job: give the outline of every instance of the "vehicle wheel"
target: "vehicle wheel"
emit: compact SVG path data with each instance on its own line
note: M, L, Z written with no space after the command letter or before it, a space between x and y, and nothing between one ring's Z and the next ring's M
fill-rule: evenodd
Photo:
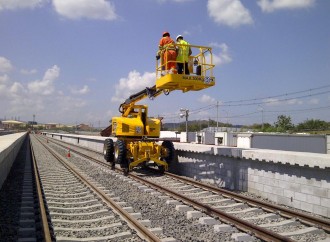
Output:
M128 164L127 153L125 141L121 140L117 140L114 151L115 163L120 164L121 168L126 169L124 168L128 168Z
M162 166L158 166L159 172L162 174L164 174L165 170L164 166L160 165Z
M107 162L114 163L114 143L112 139L106 139L104 142L103 152L104 156L104 158Z
M124 175L127 176L129 172L129 169L127 168L123 168Z
M166 155L162 157L168 164L174 160L175 156L175 151L174 147L173 142L166 140L164 142L163 140L162 147L167 149L167 153Z

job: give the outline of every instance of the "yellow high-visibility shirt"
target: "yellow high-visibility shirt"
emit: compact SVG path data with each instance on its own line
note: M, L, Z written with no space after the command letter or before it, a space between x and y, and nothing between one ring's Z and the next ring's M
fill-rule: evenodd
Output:
M181 40L176 43L179 44L183 46L178 46L178 50L177 59L175 59L179 62L188 62L189 58L189 49L190 49L189 45L190 45L187 41Z

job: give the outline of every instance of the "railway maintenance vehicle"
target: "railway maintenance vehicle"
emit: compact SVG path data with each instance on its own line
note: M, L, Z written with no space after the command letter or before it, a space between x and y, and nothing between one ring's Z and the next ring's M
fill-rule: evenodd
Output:
M180 90L184 93L190 91L198 91L215 85L215 79L213 72L212 48L203 46L189 45L195 55L189 56L189 75L170 73L164 70L167 63L162 63L165 61L156 61L156 82L154 86L146 88L130 96L119 107L120 116L112 118L111 123L107 128L101 131L101 136L114 137L105 140L104 145L103 152L105 160L110 163L114 170L115 164L119 164L126 174L135 167L147 166L150 165L157 166L160 172L167 171L171 163L175 157L175 150L172 141L160 139L161 123L161 118L153 118L148 116L148 106L135 104L146 98L153 99L162 94L168 95L171 91ZM177 47L181 46L177 43Z

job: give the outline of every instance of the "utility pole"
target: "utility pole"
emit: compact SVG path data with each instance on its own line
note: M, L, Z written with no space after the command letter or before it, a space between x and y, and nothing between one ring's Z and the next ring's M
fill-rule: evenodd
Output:
M219 101L217 101L217 133L218 131L219 123L218 125L219 121L218 123L219 117Z
M33 121L32 126L32 130L34 130L35 118L35 116L37 115L33 114Z
M181 108L180 111L181 111L180 116L181 118L185 117L186 119L186 142L188 142L188 124L189 110L187 109Z
M228 111L225 110L221 110L226 113L226 118L227 116L226 120L226 124L229 124L229 115Z
M261 109L260 108L261 112L262 126L262 131L264 128L264 110L262 106L260 105L258 105Z

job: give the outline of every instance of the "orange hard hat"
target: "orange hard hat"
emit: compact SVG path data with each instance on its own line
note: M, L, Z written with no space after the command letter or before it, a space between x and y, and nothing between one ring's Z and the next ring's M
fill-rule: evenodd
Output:
M165 31L164 31L162 35L164 38L166 35L170 36L169 32Z

